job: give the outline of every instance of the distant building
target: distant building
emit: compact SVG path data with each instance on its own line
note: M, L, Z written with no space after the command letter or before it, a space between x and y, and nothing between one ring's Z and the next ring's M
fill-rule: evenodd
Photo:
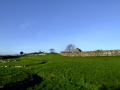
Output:
M82 50L78 48L77 47L75 52L78 53L82 52Z

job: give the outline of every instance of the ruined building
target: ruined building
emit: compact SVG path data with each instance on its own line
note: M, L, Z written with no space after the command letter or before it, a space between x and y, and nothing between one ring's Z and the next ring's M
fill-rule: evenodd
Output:
M89 51L82 51L78 48L76 48L76 51L72 53L73 52L61 52L60 54L64 56L120 56L120 50L103 50Z

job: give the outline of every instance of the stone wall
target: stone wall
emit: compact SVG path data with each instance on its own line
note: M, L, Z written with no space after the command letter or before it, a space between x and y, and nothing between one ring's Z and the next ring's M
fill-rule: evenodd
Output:
M77 52L72 53L70 52L61 52L60 54L64 56L120 56L120 50L100 50L92 51L88 51L84 52L86 51L82 52L81 50L79 53L78 50L76 50Z

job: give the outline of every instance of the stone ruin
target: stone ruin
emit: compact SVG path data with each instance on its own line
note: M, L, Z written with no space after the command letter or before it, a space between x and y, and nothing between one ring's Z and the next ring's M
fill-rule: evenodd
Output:
M82 50L78 48L76 48L76 53L78 53L82 52Z
M103 50L89 51L82 51L78 48L76 48L75 52L71 53L73 52L61 52L60 54L64 56L120 56L120 50Z

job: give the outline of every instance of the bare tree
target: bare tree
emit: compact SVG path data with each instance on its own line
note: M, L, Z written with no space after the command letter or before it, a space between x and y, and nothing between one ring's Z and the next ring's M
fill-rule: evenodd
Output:
M50 53L55 53L55 49L51 48L50 51Z
M67 46L65 50L67 52L75 52L75 45L71 44L67 45Z

